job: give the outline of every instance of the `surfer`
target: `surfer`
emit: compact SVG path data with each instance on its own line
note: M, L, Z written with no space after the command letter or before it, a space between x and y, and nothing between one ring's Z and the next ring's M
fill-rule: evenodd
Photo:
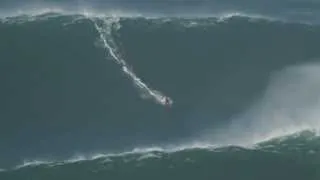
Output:
M169 98L167 97L164 98L165 102L165 105L169 107L171 106L171 103Z

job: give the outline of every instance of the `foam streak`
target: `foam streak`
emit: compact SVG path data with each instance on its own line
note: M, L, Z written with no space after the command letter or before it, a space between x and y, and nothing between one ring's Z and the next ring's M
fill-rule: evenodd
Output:
M98 25L97 21L91 19L96 29L99 33L101 39L103 43L105 48L115 61L118 64L122 67L122 71L126 74L139 89L144 95L149 95L146 97L151 97L157 103L162 105L166 105L166 98L167 100L168 98L170 106L173 102L170 97L164 95L160 92L152 89L145 84L133 71L129 69L127 64L125 60L120 57L119 53L117 53L117 47L112 36L112 27L114 24L119 22L119 18L112 18L108 19L99 19L102 20L102 25Z

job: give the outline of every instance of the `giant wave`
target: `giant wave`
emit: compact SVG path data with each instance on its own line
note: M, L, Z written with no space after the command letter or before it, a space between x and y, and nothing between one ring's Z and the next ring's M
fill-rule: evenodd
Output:
M236 63L235 59L223 60L232 57L220 52L220 57L213 54L208 53L209 61L198 60L202 63L213 63L205 70L210 71L209 79L200 85L204 85L210 82L210 77L217 80L212 87L193 89L197 93L222 88L218 93L224 92L224 98L217 100L218 104L207 102L216 98L210 98L197 103L197 98L192 97L192 90L185 94L183 91L186 84L192 86L192 83L181 83L182 88L172 85L164 89L172 93L172 98L177 97L177 112L184 112L189 108L184 109L187 98L196 105L193 115L202 113L209 114L211 107L221 106L220 110L227 107L222 100L236 91L230 89L240 85L235 85L230 87L224 83L236 84L236 75L243 76L239 79L249 81L244 86L264 80L263 78L253 81L247 80L248 76L242 71L255 72L250 66L256 65L258 69L265 68L262 77L267 79L264 83L264 88L257 98L247 97L253 101L246 101L249 105L236 109L236 101L231 98L231 106L239 112L223 118L226 122L213 123L209 123L208 127L198 126L192 136L176 141L169 142L149 143L139 145L132 151L120 153L103 153L66 160L27 161L21 165L17 166L1 175L10 177L16 171L21 174L40 171L47 168L56 175L54 168L60 167L73 168L73 166L86 169L91 172L100 172L106 177L113 172L118 172L122 169L140 167L149 168L177 169L183 163L187 162L203 166L207 164L217 166L214 162L223 157L229 159L231 155L238 164L241 157L236 154L249 153L244 157L254 164L254 153L270 158L274 157L292 160L297 155L307 155L306 162L299 162L296 168L303 164L313 164L310 160L318 150L318 137L316 132L319 128L317 110L319 105L318 76L319 64L310 62L317 61L317 48L312 49L307 47L314 47L320 30L317 25L309 25L259 18L234 15L221 17L207 18L151 18L131 17L119 18L89 15L62 15L54 13L31 16L9 17L2 19L2 27L19 25L23 26L28 23L49 22L58 22L64 27L72 26L78 23L87 23L92 26L98 36L91 42L98 44L98 48L104 48L109 60L120 64L121 71L144 93L142 97L150 97L162 105L164 95L157 90L151 89L142 79L154 86L159 87L174 83L185 78L191 81L193 76L200 77L206 73L185 74L189 72L178 68L192 65L193 59L189 61L177 60L171 67L175 72L165 76L167 80L162 79L156 75L140 69L134 64L140 60L130 60L130 53L122 54L124 48L131 49L124 44L132 46L125 37L132 35L125 29L136 31L137 39L145 32L150 32L149 37L154 35L160 31L169 31L169 35L173 38L170 32L197 35L201 38L201 33L208 33L204 35L217 35L213 39L218 50L220 45L231 54L236 54L233 59L245 54L241 59L244 63ZM271 55L264 58L249 51L238 51L227 46L239 47L242 43L231 45L236 39L228 39L229 34L238 33L234 38L240 35L246 35L246 32L252 32L242 39L238 37L240 43L245 39L255 42L267 43L265 47L261 44L243 44L252 49L256 46L256 51L260 51L261 55ZM171 53L181 53L188 49L198 53L193 58L205 58L202 54L208 51L196 50L196 46L203 45L202 49L209 50L211 44L206 44L194 41L195 45L188 45L181 50L173 51ZM275 36L281 39L279 49L271 49L274 54L267 54L263 48L269 48L277 42L271 38ZM306 44L306 48L296 52L291 52L302 45L294 45L299 41ZM264 36L269 36L256 41L250 39L251 35L257 38ZM291 27L292 29L284 39L280 38ZM292 55L285 56L286 52L296 53L296 60ZM140 72L136 74L130 69L129 64ZM70 170L61 172L61 177L65 175ZM275 58L275 61L268 62L268 58ZM141 39L141 45L149 41ZM233 98L239 98L247 93L242 93L238 96ZM291 36L297 38L289 42ZM169 56L174 56L168 52L163 52ZM219 70L219 68L226 68L225 72ZM185 73L182 75L173 76L178 73ZM292 157L287 157L289 153L293 153ZM130 96L138 96L132 92ZM121 99L121 103L125 105L125 101ZM307 170L303 173L307 174L311 171ZM223 175L218 173L216 177L220 177ZM301 37L307 37L304 42ZM192 129L196 123L191 123ZM144 48L151 45L144 44ZM254 58L261 57L261 61ZM136 54L135 57L144 57ZM284 61L276 63L279 59ZM215 118L205 117L210 120ZM260 28L260 32L254 28ZM152 113L147 117L153 117ZM216 38L219 34L221 39ZM184 47L182 42L179 46ZM218 153L223 152L225 156ZM225 114L221 113L220 118ZM258 61L263 65L258 65ZM240 72L232 75L236 71ZM141 79L138 74L142 74ZM175 43L180 41L171 41ZM131 62L127 64L127 60Z

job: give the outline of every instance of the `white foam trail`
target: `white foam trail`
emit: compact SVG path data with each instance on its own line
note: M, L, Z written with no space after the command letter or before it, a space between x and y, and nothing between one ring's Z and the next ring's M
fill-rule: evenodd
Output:
M100 34L100 38L103 42L104 46L115 61L115 62L121 66L122 70L132 81L136 87L138 87L141 92L145 95L150 95L147 97L150 97L154 99L156 103L163 105L167 105L166 102L166 98L169 102L170 106L173 102L171 98L167 96L156 90L154 90L147 86L133 71L129 69L127 64L125 60L121 58L119 53L117 53L117 47L112 36L113 28L114 24L115 25L119 28L120 28L119 22L120 18L99 18L101 19L98 19L102 21L102 25L99 26L97 21L91 18L90 18L94 24L94 25L96 29L99 33Z
M249 109L246 113L242 114L239 118L235 118L227 129L216 134L216 137L222 141L232 144L246 146L250 144L254 144L276 138L300 132L305 130L318 131L320 128L320 63L313 63L311 64L292 66L286 68L274 74L270 79L269 85L265 92L263 97Z

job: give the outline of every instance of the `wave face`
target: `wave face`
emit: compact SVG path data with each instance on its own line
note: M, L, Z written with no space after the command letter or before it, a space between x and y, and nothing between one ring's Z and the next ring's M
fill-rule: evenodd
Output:
M238 14L233 16L188 18L166 17L109 17L93 15L67 15L48 13L35 16L19 16L2 18L0 22L0 66L1 90L0 131L4 134L0 138L0 179L92 179L165 178L204 179L209 178L226 179L318 179L319 122L318 115L320 92L319 63L320 27L316 24L304 24Z

